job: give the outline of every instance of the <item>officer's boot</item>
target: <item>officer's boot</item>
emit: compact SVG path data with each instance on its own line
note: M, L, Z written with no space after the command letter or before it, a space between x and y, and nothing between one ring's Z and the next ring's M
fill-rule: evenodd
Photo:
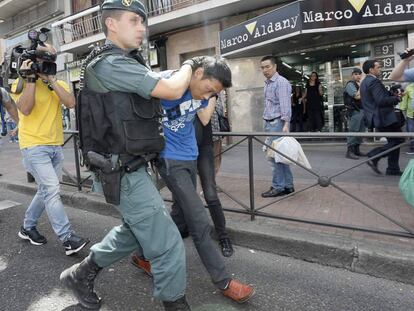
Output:
M348 146L346 156L346 158L356 160L360 158L354 154L354 147L352 146Z
M61 273L60 278L61 282L69 289L71 290L82 306L88 309L99 309L101 304L101 300L94 291L94 280L101 269L92 259L90 254L88 257L84 259L80 264L76 264L65 270Z
M185 296L182 297L174 301L163 301L164 309L167 311L191 311L191 309L186 300Z
M355 155L362 157L368 156L367 155L367 154L360 151L360 144L352 146L354 147L354 151Z

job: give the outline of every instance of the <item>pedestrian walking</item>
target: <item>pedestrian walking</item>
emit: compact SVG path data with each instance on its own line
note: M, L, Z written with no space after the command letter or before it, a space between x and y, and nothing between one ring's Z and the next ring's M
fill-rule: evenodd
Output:
M410 83L405 89L399 108L401 111L405 112L406 118L406 131L411 133L414 132L414 83ZM409 151L405 153L413 156L414 152L414 139L412 139L411 138Z
M389 93L379 79L381 72L380 62L373 60L366 60L363 65L363 72L367 75L361 84L360 90L362 105L367 123L368 128L374 128L379 132L401 132L401 125L395 112L395 106L400 102L400 98ZM382 174L378 167L379 160L383 157L388 157L388 165L386 171L386 175L402 175L399 164L399 159L400 149L398 148L380 157L375 158L367 162L374 172L378 174ZM385 145L373 149L366 154L371 158L400 144L404 141L402 138L394 138L388 137Z
M312 132L321 131L324 125L324 114L323 93L323 89L318 76L317 72L312 72L309 79L306 84L305 92L302 98L305 106L305 112L307 115L308 130Z
M0 108L5 108L8 114L11 121L15 121L13 122L17 125L19 121L18 112L15 102L14 102L9 93L5 88L1 87L0 88ZM16 133L14 132L13 132L9 134L11 135ZM1 172L0 176L2 176Z
M264 132L280 132L289 133L290 121L292 112L291 109L291 86L289 82L277 72L276 59L272 56L266 56L261 59L261 69L263 74L266 78L264 89L264 109L263 118L265 123L264 128ZM269 190L261 194L265 198L282 196L294 192L293 177L289 165L282 163L276 163L273 158L269 158L268 160L272 168L272 184ZM266 138L266 144L271 145L274 140L278 138L277 136L271 136Z
M217 192L214 150L213 148L212 121L210 121L205 127L197 116L196 117L194 123L198 149L197 165L197 169L201 184L204 198L206 202L218 237L221 250L224 257L230 257L234 252L230 238L226 228L226 221L221 202L218 196ZM217 102L216 105L221 104Z

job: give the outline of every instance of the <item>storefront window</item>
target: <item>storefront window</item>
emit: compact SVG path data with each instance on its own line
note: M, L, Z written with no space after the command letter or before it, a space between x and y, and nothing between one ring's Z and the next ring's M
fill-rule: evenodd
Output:
M372 44L369 43L365 44L350 44L339 47L315 49L309 52L304 52L293 55L279 57L280 61L278 67L280 73L292 82L293 90L297 85L304 93L306 83L312 72L316 72L322 85L323 91L322 99L324 106L323 120L324 124L322 131L331 132L342 132L347 130L347 125L345 115L345 109L343 103L343 92L346 84L351 78L352 69L356 67L362 69L362 64L371 57ZM305 130L310 130L307 126L305 121ZM385 79L389 73L385 73Z

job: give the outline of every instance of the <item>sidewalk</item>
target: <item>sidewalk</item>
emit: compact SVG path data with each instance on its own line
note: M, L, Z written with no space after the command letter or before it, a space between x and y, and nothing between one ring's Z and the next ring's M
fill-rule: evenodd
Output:
M377 234L262 217L258 216L255 221L250 221L250 216L238 213L226 212L227 224L235 243L243 246L289 256L313 262L344 268L354 271L414 284L414 239ZM333 187L324 188L317 186L303 192L297 193L302 189L316 183L316 178L297 167L293 167L296 194L264 208L260 211L273 215L304 218L312 220L368 227L378 230L404 231L399 227ZM364 165L335 179L336 184L414 231L414 212L402 198L398 189L398 177L375 175L368 166ZM249 186L247 160L247 147L240 146L223 155L222 167L217 179L219 187L249 207ZM27 183L26 175L21 162L21 156L17 144L8 143L4 137L0 155L1 170L0 185L15 191L33 193L36 185ZM344 158L344 146L332 144L327 146L317 145L306 145L304 149L314 169L322 175L329 175L358 163ZM104 214L119 217L114 208L105 204L102 197L89 193L87 188L80 194L75 187L62 186L62 196L66 204ZM271 177L270 169L259 148L255 148L254 156L255 188L255 205L256 209L275 200L261 198L260 194L269 188ZM74 153L70 143L65 149L65 170L75 175ZM241 211L243 207L234 202L224 193L219 193L224 207ZM402 151L400 164L403 169L410 158ZM161 192L165 199L171 198L169 191L165 188ZM88 176L82 167L82 176ZM372 147L364 146L365 151ZM384 165L385 159L380 164Z

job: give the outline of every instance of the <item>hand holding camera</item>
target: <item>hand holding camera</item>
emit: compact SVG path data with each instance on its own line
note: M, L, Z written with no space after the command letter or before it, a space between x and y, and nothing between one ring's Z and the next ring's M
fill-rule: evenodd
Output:
M414 59L414 48L407 48L404 53L399 53L400 56L402 60L408 59L406 60L410 61L413 59Z
M36 76L37 75L33 72L31 72L31 68L33 63L31 59L26 59L28 60L23 61L20 67L20 72L25 72L29 73L24 77L29 78L27 77L35 78Z

